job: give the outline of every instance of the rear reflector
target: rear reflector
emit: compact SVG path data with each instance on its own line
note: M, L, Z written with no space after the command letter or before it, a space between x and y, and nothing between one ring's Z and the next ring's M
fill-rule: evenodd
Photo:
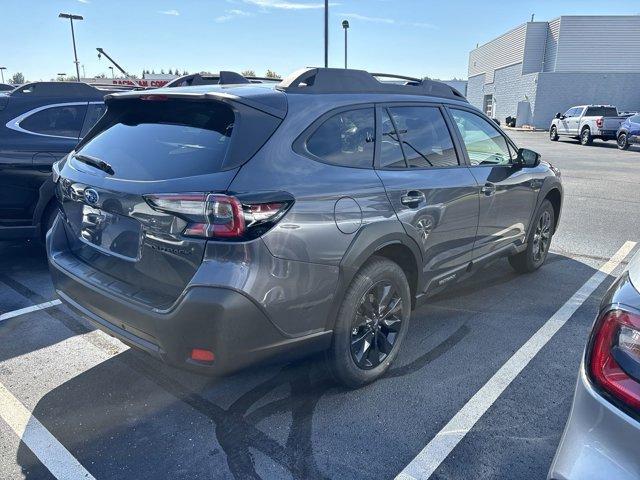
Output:
M215 360L215 356L213 352L208 350L195 348L191 352L191 359L195 361L204 362L212 362Z

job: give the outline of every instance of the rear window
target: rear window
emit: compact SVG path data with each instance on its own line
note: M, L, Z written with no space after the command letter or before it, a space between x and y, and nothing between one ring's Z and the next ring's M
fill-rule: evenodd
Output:
M586 116L609 116L613 117L618 116L617 108L613 107L588 107L586 114Z
M160 180L209 174L220 171L229 146L234 125L234 114L231 108L221 103L213 102L194 102L179 100L151 101L139 100L124 100L110 104L101 131L92 137L78 152L104 161L111 165L115 177L133 180Z

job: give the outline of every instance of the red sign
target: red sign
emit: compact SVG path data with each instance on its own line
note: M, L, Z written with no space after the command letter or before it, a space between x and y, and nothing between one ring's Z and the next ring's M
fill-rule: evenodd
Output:
M161 87L165 85L170 81L166 80L148 80L142 79L140 80L136 80L137 84L142 87L149 87L156 88ZM126 79L113 79L112 82L115 85L124 85L135 86L136 84L130 80Z

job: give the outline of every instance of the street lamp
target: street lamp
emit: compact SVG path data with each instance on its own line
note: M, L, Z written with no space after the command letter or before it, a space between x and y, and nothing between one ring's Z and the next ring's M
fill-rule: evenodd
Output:
M114 78L114 70L113 66L112 66L107 67L111 70L112 78L113 80Z
M70 20L71 29L74 54L75 61L74 62L76 67L77 77L78 82L80 82L80 77L79 64L78 60L74 33L73 20L83 20L83 16L65 13L60 13L58 18L64 18Z
M344 30L344 68L347 69L347 58L348 40L348 36L347 32L350 26L348 20L345 20L342 22L342 26Z
M324 27L324 34L325 38L324 45L325 48L324 57L325 68L328 68L328 54L329 32L328 22L329 12L329 0L325 0L325 4Z
M2 66L4 67L0 67L0 71L1 79L2 83L4 83L4 70L6 70L6 67Z

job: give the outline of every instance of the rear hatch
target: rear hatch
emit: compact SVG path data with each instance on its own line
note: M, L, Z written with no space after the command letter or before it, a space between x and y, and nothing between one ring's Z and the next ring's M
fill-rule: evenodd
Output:
M156 308L166 308L175 301L193 276L203 259L207 236L197 229L199 210L213 192L225 192L240 167L260 148L281 122L279 118L245 105L208 98L176 98L164 95L128 96L109 99L107 113L69 157L60 171L57 186L67 241L66 257L71 255L85 267L86 280L106 289Z

